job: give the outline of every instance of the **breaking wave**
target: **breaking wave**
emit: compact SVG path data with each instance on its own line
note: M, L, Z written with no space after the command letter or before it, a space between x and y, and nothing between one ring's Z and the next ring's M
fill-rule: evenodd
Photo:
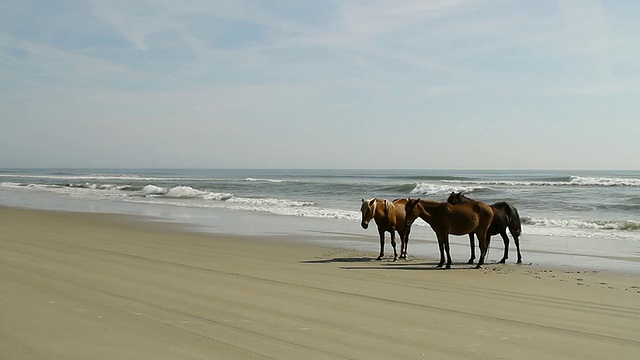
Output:
M473 186L471 185L442 185L430 183L418 183L410 192L411 195L436 195L440 196L444 195L448 195L452 192L463 192L467 193L472 192L476 192L489 189L488 187L480 185Z
M552 180L525 181L519 180L481 180L475 181L443 180L444 183L459 184L472 184L490 186L488 185L509 186L574 186L597 187L610 187L614 186L635 187L640 187L640 178L625 178L569 176L567 177L559 178Z
M550 227L567 228L580 229L603 230L634 231L640 231L640 222L630 220L622 221L591 221L568 219L570 220L562 219L555 219L539 218L523 217L521 223L538 227Z
M285 182L285 180L275 179L271 179L253 178L249 177L245 179L245 181L256 182L265 182L276 183L280 183Z

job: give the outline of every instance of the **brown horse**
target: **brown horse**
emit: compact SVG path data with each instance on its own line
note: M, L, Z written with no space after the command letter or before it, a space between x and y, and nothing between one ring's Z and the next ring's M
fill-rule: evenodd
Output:
M521 221L517 209L506 202L498 202L490 205L494 213L494 217L487 233L487 242L490 242L490 237L494 235L500 234L504 243L504 254L499 263L505 263L508 258L509 239L506 233L506 228L508 227L516 245L518 258L516 263L522 263L522 258L519 246L519 237L521 234ZM452 192L446 201L451 204L459 204L469 202L474 200L467 197L460 192L456 193ZM469 233L471 252L471 257L468 263L472 264L475 258L475 253L474 234Z
M455 205L433 201L417 199L409 199L405 206L406 217L405 222L405 227L409 227L416 218L420 217L429 224L436 234L440 252L440 261L437 267L442 267L445 261L444 254L446 250L447 258L446 268L449 269L452 263L450 254L449 241L449 234L458 235L463 235L471 233L476 233L478 237L481 253L479 261L476 268L480 268L483 263L488 250L487 231L492 221L494 215L492 210L487 204L477 201L463 204Z
M398 199L391 201L383 199L374 198L369 200L362 199L361 211L362 213L362 219L361 224L362 228L367 229L371 218L376 222L380 239L380 253L377 260L381 260L384 255L385 232L390 232L391 244L394 250L394 261L398 260L398 255L396 251L395 232L397 231L401 241L401 245L400 258L406 259L407 255L407 247L409 239L410 226L405 226L405 205L408 199Z

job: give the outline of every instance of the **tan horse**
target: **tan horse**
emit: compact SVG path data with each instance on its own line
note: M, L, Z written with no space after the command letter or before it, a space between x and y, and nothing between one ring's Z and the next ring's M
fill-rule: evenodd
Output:
M362 213L362 219L361 224L362 228L367 229L369 223L372 219L376 222L380 239L380 253L377 260L381 260L384 255L385 232L390 232L391 244L394 250L394 262L399 258L396 249L395 234L396 230L401 240L400 258L406 259L407 255L407 247L410 230L410 226L405 226L405 205L408 199L397 199L392 202L384 199L373 198L369 200L362 199L361 211Z
M427 200L415 199L409 199L405 206L406 217L405 220L405 227L410 226L416 218L420 217L429 224L436 234L440 252L440 261L437 267L442 267L445 261L444 254L446 250L447 259L446 268L449 269L452 262L450 254L449 239L449 234L458 235L463 235L471 233L475 233L478 238L481 252L480 258L476 268L480 268L483 263L488 250L487 231L492 221L494 214L492 210L487 204L477 201L456 205Z

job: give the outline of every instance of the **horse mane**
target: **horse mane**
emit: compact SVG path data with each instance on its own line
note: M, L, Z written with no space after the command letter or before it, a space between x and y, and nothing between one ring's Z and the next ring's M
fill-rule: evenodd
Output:
M385 208L385 215L388 219L390 212L390 210L394 208L395 205L390 200L386 199L384 200Z
M457 204L462 204L462 203L475 201L477 201L464 195L462 191L458 192L452 192L448 198L447 201L451 204L455 204L454 200L458 200Z
M384 211L385 217L389 217L390 212L395 206L392 201L391 201L387 199L379 199L374 197L374 198L363 200L361 211L364 211L365 207L369 207L368 206L373 200L372 211L374 215L377 209L377 204L379 200L384 202L383 203L385 207L384 206Z
M376 198L368 199L364 199L363 197L362 202L361 211L364 211L366 207L367 209L370 202L371 204L372 200L373 202L373 213L375 213L377 202L378 201L374 201L373 200L377 200Z

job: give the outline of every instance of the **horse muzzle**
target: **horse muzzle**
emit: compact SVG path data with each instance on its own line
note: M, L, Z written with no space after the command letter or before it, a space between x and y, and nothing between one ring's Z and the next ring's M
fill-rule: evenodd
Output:
M368 222L361 222L361 225L363 229L367 229L368 227Z

